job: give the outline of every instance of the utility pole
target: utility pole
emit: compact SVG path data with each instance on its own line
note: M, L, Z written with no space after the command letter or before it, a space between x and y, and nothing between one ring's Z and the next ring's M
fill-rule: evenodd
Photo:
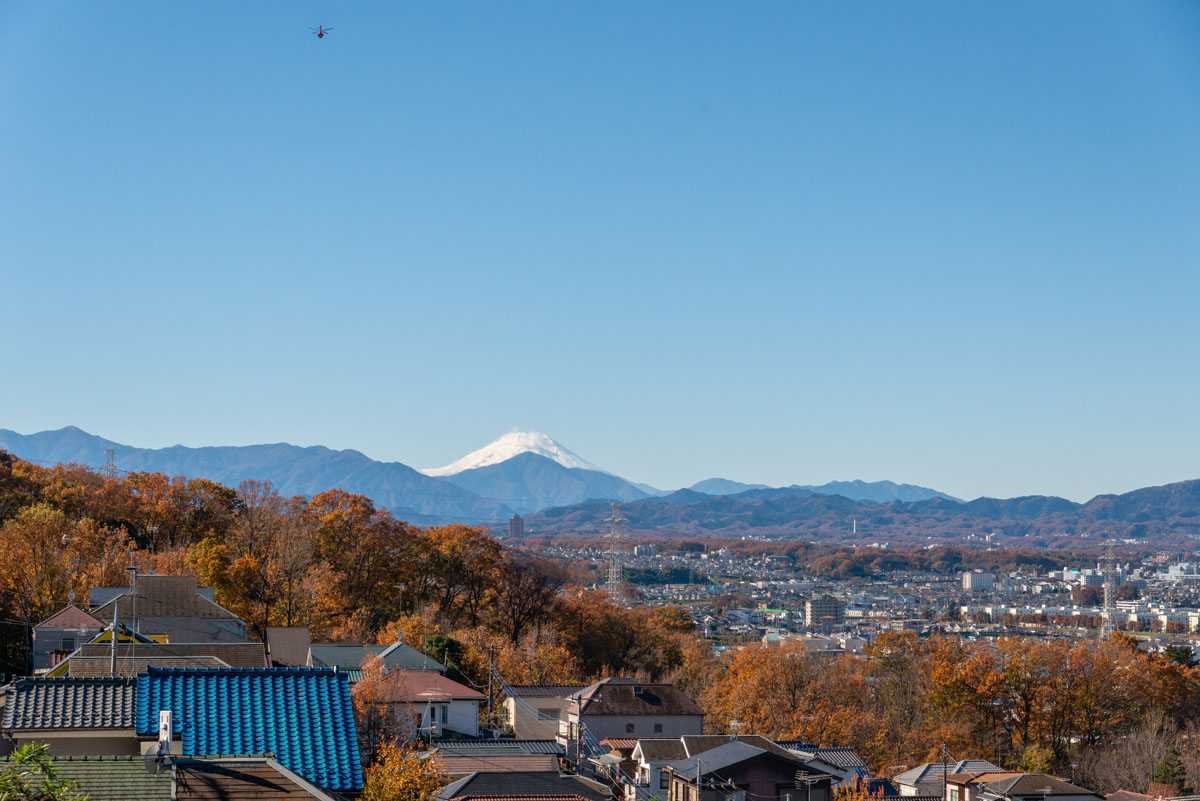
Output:
M942 773L943 779L943 791L942 795L943 801L948 801L947 796L947 787L948 783L947 770L947 766L948 756L945 744L943 743L941 748L942 754L942 765L943 769Z
M25 659L25 673L30 676L33 675L33 660L31 650L31 606L30 589L27 585L25 589L25 593L23 601L25 624L25 639L24 643Z
M493 723L494 697L493 693L494 659L494 643L489 644L489 662L488 685L488 721L490 727Z
M117 639L119 598L114 601L114 614L111 632L110 665L110 676L116 676L117 664Z
M136 580L137 572L137 566L132 564L125 570L131 574L130 584L133 607L131 618L132 620L132 629L135 634L138 630L137 609ZM132 561L132 553L131 555L131 563Z

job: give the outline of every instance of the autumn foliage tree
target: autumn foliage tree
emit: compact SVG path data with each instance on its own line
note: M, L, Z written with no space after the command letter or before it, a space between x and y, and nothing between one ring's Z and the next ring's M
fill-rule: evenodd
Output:
M425 759L411 746L404 743L390 742L383 745L378 754L376 761L367 768L364 779L362 801L429 801L449 780L435 755Z

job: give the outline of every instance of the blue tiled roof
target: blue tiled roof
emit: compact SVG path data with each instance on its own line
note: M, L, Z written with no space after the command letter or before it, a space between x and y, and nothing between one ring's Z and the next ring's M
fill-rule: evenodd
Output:
M273 753L279 763L317 785L332 790L361 790L363 780L347 675L332 669L304 668L150 668L138 677L135 725L138 735L157 735L159 711L168 709L173 712L173 727L181 738L183 755Z

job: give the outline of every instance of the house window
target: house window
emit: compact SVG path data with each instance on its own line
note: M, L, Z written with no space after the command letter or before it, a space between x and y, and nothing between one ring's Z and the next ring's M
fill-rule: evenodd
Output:
M663 733L663 723L655 723L653 729L655 733Z
M539 708L537 711L537 720L542 721L556 721L559 719L558 714L558 710L554 708Z
M448 718L449 706L442 706L442 723L444 724L448 723Z
M668 789L669 780L669 776L664 772L660 772L659 777L659 789L664 790Z
M949 801L958 801L959 797L959 792L957 787L949 787Z
M624 731L628 734L634 734L634 723L627 723Z
M75 649L75 642L74 638L62 638L62 649L72 651Z

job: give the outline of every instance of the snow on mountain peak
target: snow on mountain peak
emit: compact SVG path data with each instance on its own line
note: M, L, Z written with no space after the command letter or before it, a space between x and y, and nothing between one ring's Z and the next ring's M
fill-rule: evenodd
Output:
M424 474L430 476L445 476L452 475L471 469L501 463L521 453L531 452L550 459L567 468L578 468L606 472L586 461L548 436L538 432L527 432L515 431L506 434L484 447L469 454L456 461L442 467L419 470Z

